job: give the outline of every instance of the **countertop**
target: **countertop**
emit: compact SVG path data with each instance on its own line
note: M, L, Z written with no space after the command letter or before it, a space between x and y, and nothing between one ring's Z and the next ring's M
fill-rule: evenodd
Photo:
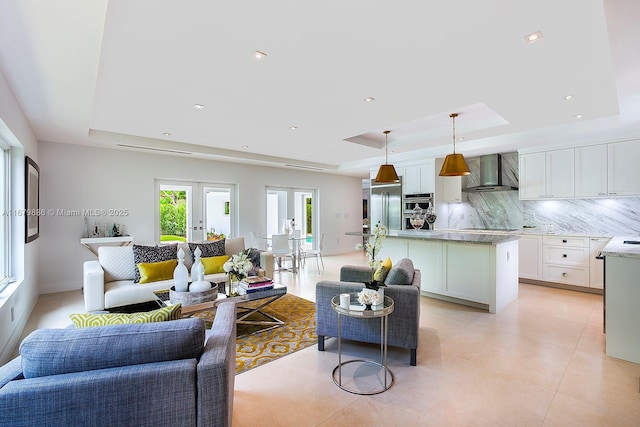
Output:
M387 234L387 238L401 238L421 240L431 240L452 241L464 243L482 244L489 245L497 245L501 243L518 240L519 238L518 233L506 234L474 233L467 233L460 231L453 232L436 230L434 231L426 231L405 230L401 231L391 231ZM345 232L346 235L362 236L366 237L372 235L360 232Z
M624 241L640 241L640 235L633 236L614 236L611 240L604 248L601 252L603 256L613 256L631 258L640 258L640 244L624 244Z

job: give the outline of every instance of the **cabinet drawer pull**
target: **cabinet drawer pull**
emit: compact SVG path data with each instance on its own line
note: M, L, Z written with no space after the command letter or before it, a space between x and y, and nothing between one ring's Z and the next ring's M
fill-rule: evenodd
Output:
M563 254L562 257L565 258L567 257L567 254Z
M567 240L565 239L562 240L563 243L567 243Z
M562 274L563 277L567 277L568 275L568 273L564 272Z

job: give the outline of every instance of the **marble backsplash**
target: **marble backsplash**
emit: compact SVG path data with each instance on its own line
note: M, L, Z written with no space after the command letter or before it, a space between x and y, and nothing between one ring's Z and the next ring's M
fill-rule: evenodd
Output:
M447 225L440 223L440 228L483 228L518 229L524 226L534 226L542 230L552 226L554 232L583 233L598 235L633 235L640 234L640 197L627 197L600 199L577 199L534 201L520 201L518 191L503 191L499 192L468 193L467 203L453 203L440 207L438 212L447 216ZM503 184L518 186L518 158L517 153L502 154L503 168ZM465 186L477 185L477 178L479 174L479 158L471 158L467 160L472 173L467 179Z

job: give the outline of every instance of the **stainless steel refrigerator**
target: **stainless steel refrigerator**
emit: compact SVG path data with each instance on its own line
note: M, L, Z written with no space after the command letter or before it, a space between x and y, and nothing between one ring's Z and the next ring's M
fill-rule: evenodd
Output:
M375 182L371 179L370 192L370 223L372 227L379 222L387 227L388 230L402 230L402 187L401 183L381 184Z

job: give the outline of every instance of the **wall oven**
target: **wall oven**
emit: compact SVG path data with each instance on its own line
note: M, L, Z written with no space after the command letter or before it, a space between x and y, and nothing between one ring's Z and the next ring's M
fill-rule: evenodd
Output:
M422 193L420 194L405 194L403 197L403 229L408 230L412 230L414 229L410 222L411 217L416 204L426 213L427 208L433 205L433 193ZM425 222L422 228L426 230L429 229L429 224Z

